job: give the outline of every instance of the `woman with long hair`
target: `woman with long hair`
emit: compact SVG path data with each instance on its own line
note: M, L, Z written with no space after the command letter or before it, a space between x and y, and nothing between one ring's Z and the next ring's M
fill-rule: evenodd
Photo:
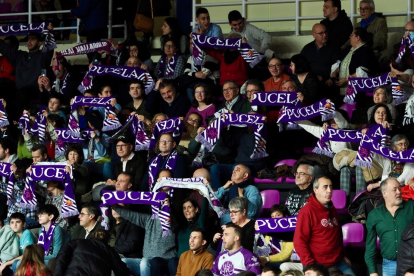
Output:
M161 28L162 32L162 35L160 39L161 43L161 49L164 49L164 45L167 41L168 38L172 39L178 43L177 48L180 55L188 55L189 53L189 37L182 30L179 22L177 18L171 17L167 17Z
M215 106L212 103L212 94L207 85L203 83L199 83L195 85L195 86L193 94L192 106L188 112L186 116L187 121L190 115L190 114L195 112L201 115L202 119L201 125L205 128L207 127L206 118L209 116L215 115L214 114L216 110Z
M25 247L23 255L22 260L16 271L14 275L17 276L52 276L53 274L49 269L44 263L44 248L41 246L36 244L32 244Z

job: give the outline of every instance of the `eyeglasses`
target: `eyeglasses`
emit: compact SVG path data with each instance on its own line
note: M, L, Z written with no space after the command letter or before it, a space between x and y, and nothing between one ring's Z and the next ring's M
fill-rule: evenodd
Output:
M173 141L167 140L159 140L160 143L169 143Z
M166 44L165 43L164 48L171 49L171 48L175 48L175 45L171 44Z
M89 215L90 214L84 213L79 213L79 216Z
M206 92L203 90L201 91L195 91L195 94L203 94Z
M259 90L255 89L257 90L246 90L246 93L250 93L259 92Z
M190 122L194 123L199 124L199 120L197 119L188 118L187 121Z
M230 215L233 214L233 215L238 213L242 211L240 210L234 211L233 209L233 211L229 211Z
M126 147L130 144L122 144L120 145L116 145L116 149L120 149L124 147Z
M410 30L404 29L404 33L406 34L410 33L414 33L414 30Z
M278 64L270 65L269 63L268 68L271 69L276 69L276 67L283 67L283 64Z
M168 91L161 93L161 96L165 96L172 93L173 91L172 90L168 90Z
M323 35L327 35L328 34L327 31L322 31L324 32L314 33L322 36Z
M294 175L296 177L298 175L301 177L305 175L309 175L309 174L302 172L295 172Z
M230 87L225 89L223 88L224 93L225 92L229 92L237 87Z
M363 11L364 12L372 9L370 7L360 8L362 7L358 8L358 11Z

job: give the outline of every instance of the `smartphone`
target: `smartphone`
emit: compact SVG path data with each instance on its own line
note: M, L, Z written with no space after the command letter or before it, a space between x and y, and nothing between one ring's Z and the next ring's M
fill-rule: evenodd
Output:
M39 73L43 76L46 76L46 69L41 69L41 73Z
M99 65L99 60L98 59L94 59L93 64L94 65Z

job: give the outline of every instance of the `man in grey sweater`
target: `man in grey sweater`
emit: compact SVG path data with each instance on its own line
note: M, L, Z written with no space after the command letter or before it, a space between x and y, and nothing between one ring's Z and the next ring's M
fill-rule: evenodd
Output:
M143 252L143 259L133 259L129 258L123 260L127 265L132 275L150 276L153 275L164 275L161 273L165 272L170 275L176 275L178 263L177 253L175 241L175 235L172 234L165 237L162 236L162 227L159 219L151 219L151 215L132 211L125 209L117 205L111 206L120 216L134 224L145 229L145 234Z

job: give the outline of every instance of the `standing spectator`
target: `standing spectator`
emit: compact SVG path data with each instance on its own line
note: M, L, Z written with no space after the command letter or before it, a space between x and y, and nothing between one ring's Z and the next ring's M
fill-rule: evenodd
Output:
M160 39L161 43L161 50L165 49L165 45L169 39L177 43L175 46L176 51L181 55L185 56L189 54L189 38L182 30L179 22L177 18L171 17L167 17L161 28L162 32L162 35Z
M411 268L410 274L407 276L414 276L414 268L413 270L414 264L414 219L402 233L401 239L401 243L398 250L397 261L397 275L406 275L408 274L403 274Z
M350 262L345 256L342 241L342 232L338 217L337 211L331 202L333 188L331 180L325 177L320 177L313 182L313 193L309 199L307 204L301 209L298 216L296 230L294 236L294 246L296 251L300 258L302 264L306 266L318 263L322 264L327 268L333 268L341 270L345 274L349 274L355 276L350 266Z
M295 173L295 184L298 186L290 190L286 202L286 206L290 214L293 216L298 214L301 208L307 204L307 199L311 196L313 187L311 185L314 179L314 167L307 164L302 164L298 166L298 167Z
M25 276L30 275L43 276L52 276L53 274L44 263L44 254L45 250L41 245L33 244L26 247L24 251L22 261L16 271L14 275L17 276Z
M331 46L336 49L340 49L348 40L349 38L348 34L352 32L353 26L351 21L346 14L345 10L341 10L341 0L324 0L323 11L323 16L326 18L319 23L323 24L326 28L327 33Z
M210 22L210 16L208 10L205 8L201 7L197 9L196 14L196 22L199 24L194 27L193 32L198 33L196 34L201 34L212 37L223 38L221 27L218 25Z
M298 98L302 102L302 106L310 105L318 101L322 97L319 87L319 80L316 74L312 73L310 64L304 55L300 54L295 54L297 55L292 56L290 66L292 73L291 79L293 80L297 87L298 94Z
M382 272L383 275L391 276L396 275L397 267L397 255L401 241L401 237L403 232L414 218L414 201L403 201L402 197L400 184L396 178L390 177L381 182L380 187L385 203L369 213L366 226L368 230L365 257L365 261L368 267L369 272L371 276L378 276L376 265L376 258L377 238L378 236L381 249L381 255L383 259Z
M267 92L274 91L282 91L282 83L290 78L287 74L284 73L283 68L284 70L284 65L282 61L278 58L273 58L269 61L268 68L268 69L272 77L268 79L264 82L265 91Z
M80 0L78 3L78 7L71 9L71 13L78 18L85 24L86 38L86 42L91 42L98 41L108 36L107 32L108 18L108 9L109 5L108 0ZM90 64L95 53L87 54Z

